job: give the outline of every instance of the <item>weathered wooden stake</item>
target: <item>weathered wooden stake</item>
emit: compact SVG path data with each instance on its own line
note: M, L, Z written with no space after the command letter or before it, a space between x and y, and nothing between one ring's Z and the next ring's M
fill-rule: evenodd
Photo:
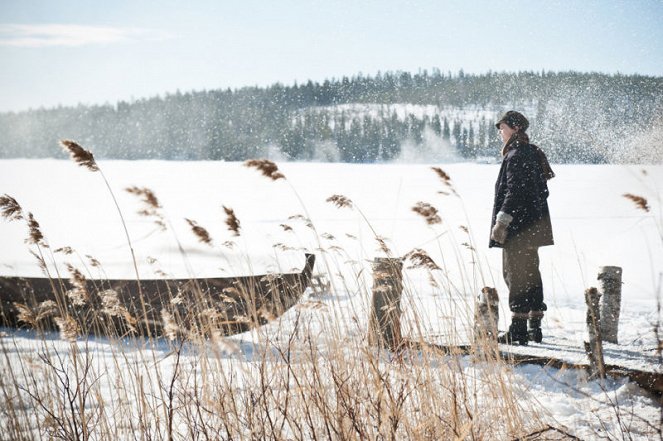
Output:
M617 344L618 342L618 330L621 302L622 268L615 266L604 266L599 269L598 279L600 284L600 290L602 294L601 305L601 334L604 341Z
M589 338L589 342L584 342L585 350L589 358L590 370L590 378L605 378L606 376L602 347L599 303L601 295L596 288L592 287L585 291L585 299L587 306L586 322Z
M499 313L499 297L496 289L491 287L483 287L475 302L474 327L474 346L479 349L482 345L491 344L497 345L497 340Z
M397 258L375 258L373 264L373 276L372 299L369 322L368 337L369 345L384 347L393 350L398 349L402 342L400 323L400 317L401 313L400 302L403 287L402 278L402 261Z

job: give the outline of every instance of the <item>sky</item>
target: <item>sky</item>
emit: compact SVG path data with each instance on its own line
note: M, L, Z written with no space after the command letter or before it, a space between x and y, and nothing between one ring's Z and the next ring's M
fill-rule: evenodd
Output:
M443 72L469 72L541 70L663 75L663 0L586 0L510 1L430 0L412 1L380 0L240 1L116 0L109 2L82 0L0 0L0 112L64 105L113 103L183 91L282 84L399 70L410 71L438 68Z

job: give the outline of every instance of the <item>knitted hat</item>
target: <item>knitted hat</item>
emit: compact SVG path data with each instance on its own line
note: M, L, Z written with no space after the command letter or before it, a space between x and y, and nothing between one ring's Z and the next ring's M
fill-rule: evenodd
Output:
M503 122L513 129L515 129L515 127L519 127L522 132L526 131L529 126L529 122L525 116L520 113L516 111L511 110L507 111L495 125L499 129L500 124Z

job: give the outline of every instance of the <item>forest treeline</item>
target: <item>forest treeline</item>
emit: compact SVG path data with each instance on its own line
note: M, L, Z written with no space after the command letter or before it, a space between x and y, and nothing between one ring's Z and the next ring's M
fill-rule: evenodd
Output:
M663 78L636 75L566 72L535 72L468 74L461 72L451 74L434 70L415 73L391 72L290 85L276 84L268 87L182 92L112 104L49 108L0 114L0 157L62 157L56 142L64 138L73 139L93 151L98 158L132 159L237 160L275 155L282 159L363 162L388 161L402 156L403 149L430 151L430 142L444 145L461 159L498 156L499 144L493 124L498 113L512 108L522 111L531 119L531 138L546 151L553 162L574 162L585 163L658 161L657 153L635 152L649 133L661 130L663 110Z

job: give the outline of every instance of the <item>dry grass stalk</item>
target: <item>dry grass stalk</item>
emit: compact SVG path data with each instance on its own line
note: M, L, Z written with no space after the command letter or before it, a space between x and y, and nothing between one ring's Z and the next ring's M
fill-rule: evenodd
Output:
M430 270L439 270L441 269L427 253L427 252L421 249L416 248L404 255L404 259L411 261L411 266L408 268L426 268Z
M351 200L345 196L341 195L333 195L325 200L328 202L332 203L338 207L339 208L352 208L353 204Z
M34 244L45 245L43 241L44 237L40 229L40 225L36 220L31 212L29 212L27 222L29 230L29 236L26 242L30 244Z
M60 140L60 144L63 149L70 154L71 159L75 162L80 166L84 167L93 172L100 170L94 158L93 154L89 151L80 146L79 144L72 140Z
M0 213L3 217L9 221L13 221L23 219L23 214L22 209L19 203L12 197L6 194L2 195L4 196L0 196Z
M70 315L65 317L59 317L55 318L56 325L57 325L60 331L61 338L71 343L75 342L77 337L79 333L79 328L77 323Z
M207 230L199 225L194 221L187 218L185 218L186 222L188 223L191 228L193 233L197 236L200 241L206 244L211 245L212 240Z
M632 201L636 204L637 208L649 213L650 209L647 199L641 196L634 195L629 193L623 194L623 198L624 197Z
M279 179L285 179L285 176L278 170L278 166L273 162L269 160L265 159L253 159L245 162L244 165L250 168L254 168L258 170L265 176L275 181Z
M429 225L440 224L442 220L438 213L438 210L429 203L419 201L411 210L415 212L423 217Z
M229 230L233 232L235 236L240 236L240 221L236 216L233 209L225 206L223 206L223 209L226 214L226 224Z

